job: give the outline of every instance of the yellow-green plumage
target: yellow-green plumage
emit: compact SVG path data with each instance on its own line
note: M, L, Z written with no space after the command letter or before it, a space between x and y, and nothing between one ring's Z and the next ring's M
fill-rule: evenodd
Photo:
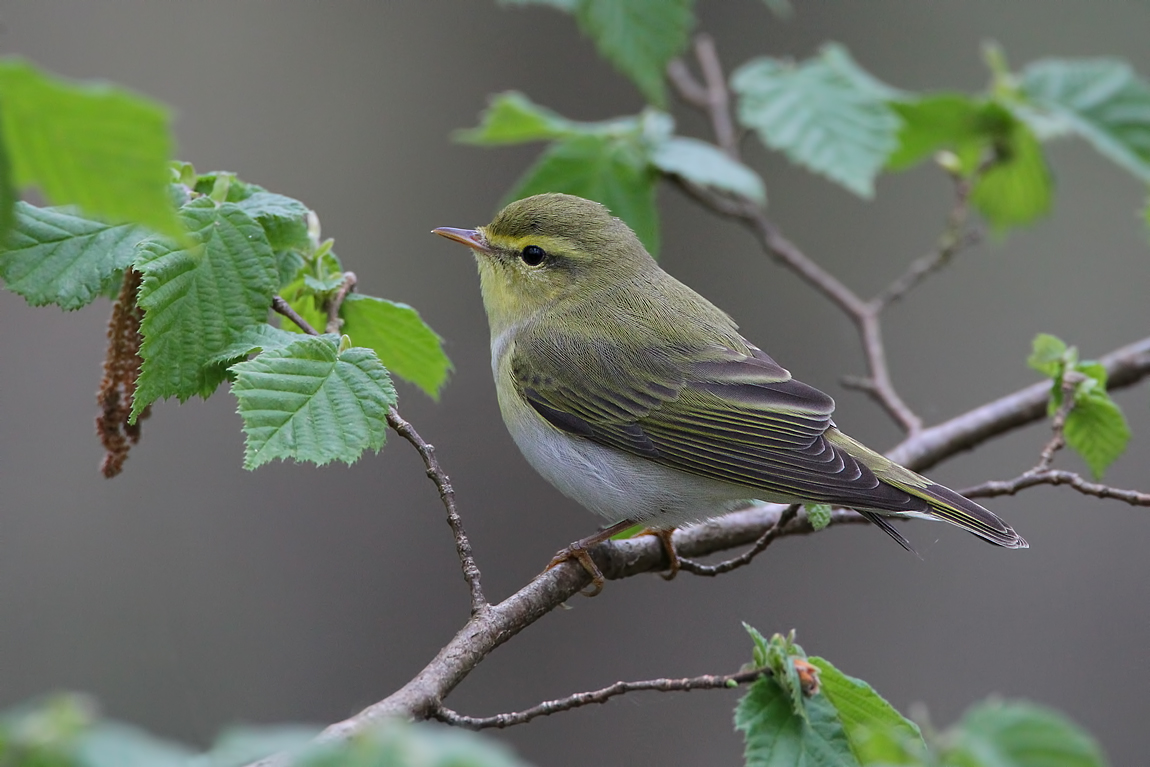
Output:
M436 230L475 249L492 336L492 364L505 423L528 461L560 490L611 521L631 520L662 529L721 514L752 498L788 502L821 502L859 509L905 546L906 541L877 515L933 517L951 522L997 545L1015 548L1027 545L1007 524L979 505L900 466L838 431L830 417L835 405L830 397L799 381L741 335L729 316L659 268L628 227L597 203L552 193L509 204L490 225L476 230Z

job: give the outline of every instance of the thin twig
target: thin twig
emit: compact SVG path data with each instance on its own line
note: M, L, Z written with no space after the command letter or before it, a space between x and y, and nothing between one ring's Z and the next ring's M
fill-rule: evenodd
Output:
M388 424L402 437L414 446L424 460L427 475L435 483L447 513L447 521L452 530L463 575L470 589L472 616L476 615L487 608L488 604L481 585L481 572L474 559L472 547L456 508L453 488L447 475L440 466L434 452L434 447L423 440L411 425L401 417L395 407L390 407L388 413Z
M954 202L948 214L945 227L939 237L934 250L914 261L905 272L870 302L876 313L880 312L887 306L903 297L925 279L943 268L960 252L977 244L983 238L979 230L966 231L970 208L970 196L975 184L993 164L995 159L991 158L984 162L969 176L954 175L955 189Z
M792 504L783 511L773 525L767 528L751 548L740 555L712 565L705 564L695 560L680 557L680 569L697 575L713 577L733 570L748 564L777 538L781 535L785 527L796 517L801 504Z
M419 453L424 462L427 475L435 484L447 514L447 521L452 531L464 578L470 589L472 617L476 616L489 607L481 585L481 572L475 561L471 545L456 507L453 488L449 478L439 464L432 445L423 440L410 423L403 419L395 407L391 406L388 410L387 419L389 426L414 447ZM272 309L287 317L309 335L320 335L315 329L294 311L286 301L277 295L273 297ZM337 294L341 302L355 283L355 275L349 272L345 276L344 285ZM329 307L329 329L335 324L335 329L329 332L338 332L338 319L339 304L333 300L334 311Z
M460 714L451 709L441 706L432 715L436 720L473 730L492 728L503 728L526 723L540 716L545 716L593 704L601 704L616 696L638 691L654 691L665 692L710 689L726 689L752 682L771 673L769 669L755 669L726 675L706 675L677 679L666 678L629 682L618 682L599 690L578 693L559 699L543 702L524 711L504 713L487 717L473 717Z
M1150 507L1150 493L1118 488L1102 484L1087 481L1077 473L1063 470L1046 469L1028 471L1011 480L1001 481L989 481L973 487L962 490L961 494L971 498L1013 495L1024 489L1043 484L1056 486L1066 485L1084 494L1104 499L1114 499L1124 501L1132 505Z
M722 68L713 39L709 35L701 34L695 37L694 49L703 77L707 101L707 109L718 146L730 157L738 159L737 135L731 117L729 105L729 96Z
M1055 454L1066 445L1064 430L1065 423L1075 404L1074 392L1085 376L1077 371L1065 371L1062 382L1062 401L1051 422L1052 436L1041 451L1038 463L1032 468L1011 480L999 481L989 481L966 490L962 494L968 497L991 497L1015 494L1024 489L1042 484L1055 485L1067 485L1085 494L1105 499L1116 499L1125 501L1131 505L1150 506L1150 493L1121 489L1098 483L1089 482L1074 472L1051 469Z
M886 358L880 318L878 312L868 307L867 311L857 317L856 322L858 324L872 384L872 396L908 434L913 435L922 429L922 420L902 399L894 387Z
M1053 417L1051 423L1052 436L1040 453L1040 460L1030 472L1035 473L1043 472L1051 468L1056 453L1066 445L1064 430L1067 419L1075 404L1075 389L1087 376L1075 370L1066 370L1063 375L1062 380L1061 403Z
M327 314L326 333L335 334L340 332L343 322L339 315L342 304L348 294L353 291L357 283L357 278L354 272L349 271L344 273L344 278L340 287L325 303Z
M292 308L288 302L278 295L274 295L272 301L272 309L290 320L308 335L317 336L321 334L305 320Z
M675 59L668 64L667 75L679 95L686 103L700 110L705 110L709 108L709 101L706 88L694 78L685 62L680 59Z

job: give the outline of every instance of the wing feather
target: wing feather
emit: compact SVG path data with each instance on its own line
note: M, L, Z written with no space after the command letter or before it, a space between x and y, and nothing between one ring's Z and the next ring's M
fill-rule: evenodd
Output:
M823 392L797 381L760 350L748 344L746 353L720 346L692 354L680 353L678 366L666 351L634 354L631 366L624 360L603 357L602 350L583 349L579 363L581 374L576 385L570 369L538 361L558 359L557 355L536 353L528 360L517 347L511 368L517 387L534 409L557 429L693 474L746 486L750 496L799 499L897 511L925 509L925 502L879 480L871 469L826 438L835 402ZM698 360L691 367L680 364L683 359Z

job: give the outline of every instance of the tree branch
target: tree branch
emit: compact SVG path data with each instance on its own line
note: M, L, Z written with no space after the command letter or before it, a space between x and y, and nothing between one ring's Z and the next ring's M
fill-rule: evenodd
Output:
M887 452L890 459L917 471L923 471L955 454L972 448L992 438L1045 417L1051 386L1051 381L1042 381L1000 398L940 424L924 429ZM1110 352L1098 360L1108 371L1108 390L1124 388L1140 381L1150 373L1150 336Z
M1044 484L1053 486L1066 485L1084 494L1104 499L1114 499L1124 501L1132 505L1150 507L1150 494L1133 490L1121 489L1106 485L1087 481L1077 473L1063 470L1046 469L1028 471L1011 480L1003 481L989 481L961 491L966 497L993 497L1005 495L1013 495L1024 489Z
M326 332L332 334L339 333L343 323L339 315L342 304L348 294L353 291L357 283L357 278L354 272L349 271L344 273L344 278L340 287L325 303L327 314Z
M456 507L453 487L448 476L441 467L435 455L433 446L422 439L411 424L403 419L395 407L391 406L388 410L387 419L389 426L414 447L419 453L424 462L427 475L435 484L447 514L447 521L452 531L464 578L470 590L472 616L477 616L489 607L481 585L481 572L475 561L471 545ZM347 272L342 286L328 303L328 332L337 333L340 327L339 308L346 296L354 287L356 280L354 273ZM287 317L309 335L319 335L318 331L296 313L282 297L275 295L272 302L272 309Z
M475 616L488 608L488 604L481 585L481 572L475 561L471 545L456 507L453 487L448 476L442 469L435 455L433 446L423 440L410 423L404 420L394 406L389 408L387 419L389 425L402 437L415 447L424 461L427 475L435 484L447 513L447 521L452 531L464 578L470 588L471 614Z
M870 302L874 311L878 313L891 303L900 299L927 278L947 265L959 252L978 243L982 237L981 231L965 231L970 211L969 199L975 183L993 164L994 158L984 163L969 176L954 176L955 186L955 200L947 217L946 225L937 242L934 250L913 262L904 274L893 282Z
M599 690L577 693L564 698L544 702L520 712L504 713L487 717L473 717L460 714L451 709L441 706L431 715L436 719L445 723L474 730L493 728L503 728L526 723L538 717L570 710L588 705L606 703L610 698L636 691L654 691L665 692L707 689L727 689L751 682L771 673L769 669L755 669L721 676L707 675L678 679L665 678L631 682L620 681Z
M765 529L763 533L751 548L739 556L711 565L680 557L680 569L699 575L711 577L726 573L750 563L757 555L763 551L778 537L782 534L785 527L796 517L801 504L791 504L780 514L775 523Z
M319 736L322 741L345 740L391 717L426 719L438 711L442 701L488 654L587 586L591 578L580 565L568 562L544 572L502 602L477 612L423 670L396 692L348 719L330 726ZM887 455L895 461L920 470L1004 433L1044 417L1051 384L1043 381L909 437ZM676 532L675 543L681 556L699 557L754 542L777 522L787 507L775 503L737 511ZM643 573L664 571L669 565L663 543L650 535L626 540L605 542L592 550L591 555L607 579L615 580ZM1150 336L1104 356L1100 361L1108 370L1110 390L1129 386L1150 375ZM856 511L832 510L830 525L867 523ZM779 537L813 532L805 518L798 517L780 529ZM280 767L286 764L283 757L274 756L256 763L261 767ZM1112 492L1106 497L1123 497Z

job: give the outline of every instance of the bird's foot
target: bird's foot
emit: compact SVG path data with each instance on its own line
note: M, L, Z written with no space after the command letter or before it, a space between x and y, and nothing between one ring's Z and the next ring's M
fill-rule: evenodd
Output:
M574 560L578 562L591 577L591 589L580 591L584 596L591 597L598 595L603 589L605 584L605 579L599 567L595 564L582 541L576 541L558 552L546 566L545 571L549 570L567 561Z
M663 579L669 581L675 578L681 568L681 560L674 546L672 538L675 528L665 529L647 528L638 534L654 536L660 539L668 556L669 562L668 570L659 574Z
M574 542L558 552L545 568L544 572L568 561L575 560L581 565L591 578L591 590L579 592L589 597L596 596L602 591L605 584L605 579L602 572L590 556L589 549L636 524L631 520L622 520L587 537Z

